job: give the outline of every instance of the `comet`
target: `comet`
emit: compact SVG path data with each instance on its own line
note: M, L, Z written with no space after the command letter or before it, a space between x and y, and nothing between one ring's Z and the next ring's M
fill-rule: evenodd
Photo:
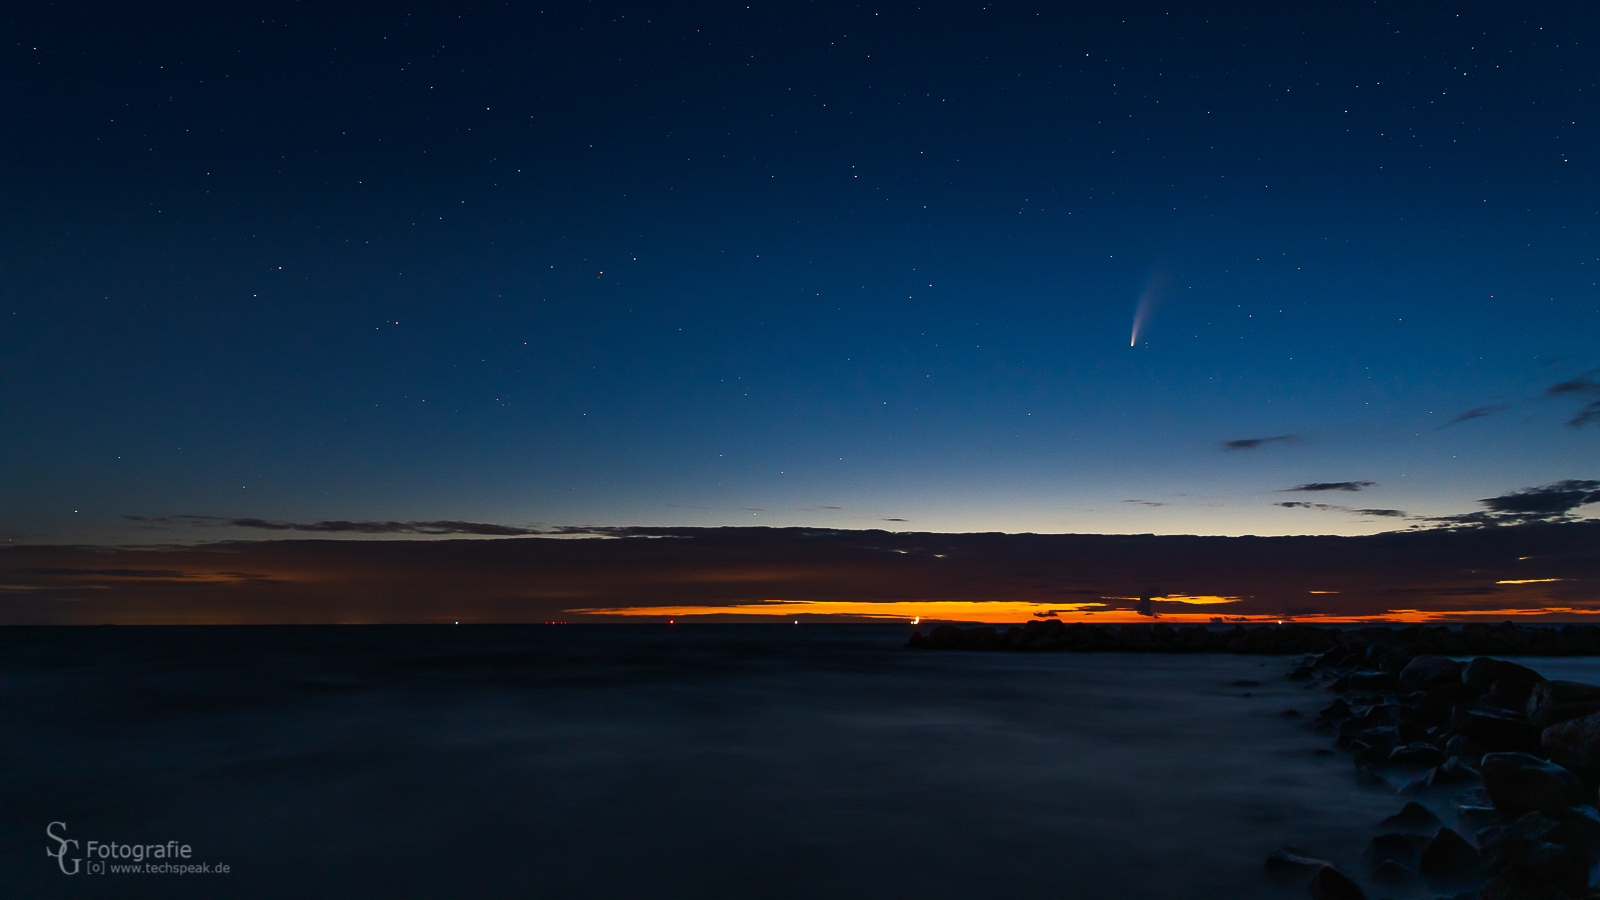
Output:
M1167 280L1165 271L1159 268L1151 272L1139 297L1133 319L1130 347L1136 346L1141 332L1143 331L1160 300Z

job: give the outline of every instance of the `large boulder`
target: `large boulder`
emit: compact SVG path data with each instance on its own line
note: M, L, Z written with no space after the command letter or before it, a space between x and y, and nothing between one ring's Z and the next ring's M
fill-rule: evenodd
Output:
M1482 760L1482 773L1487 791L1494 806L1502 812L1519 813L1530 811L1555 812L1582 805L1590 800L1576 776L1561 766L1525 753L1487 753Z
M1422 690L1449 683L1460 683L1464 663L1442 656L1418 656L1411 659L1398 675L1399 688L1403 692Z
M1149 625L1144 623L1130 623L1122 626L1117 637L1118 649L1130 651L1145 651L1157 649Z
M960 648L974 650L992 650L999 649L1002 645L1001 637L993 627L987 626L980 626L963 630L960 636Z
M1541 682L1520 678L1501 678L1493 683L1486 697L1486 701L1502 708L1520 713L1525 711L1529 699L1535 686Z
M1363 671L1350 673L1347 680L1348 689L1354 691L1374 692L1389 691L1394 689L1396 685L1396 676L1387 672L1380 672Z
M1471 765L1476 767L1485 753L1490 752L1466 736L1457 734L1449 738L1444 749L1447 757L1456 757Z
M1388 762L1397 765L1407 765L1431 768L1442 764L1447 760L1444 754L1436 745L1425 742L1415 742L1397 746L1389 753Z
M1427 808L1414 801L1406 804L1400 812L1381 821L1379 826L1401 829L1411 833L1419 833L1432 836L1442 825L1442 821Z
M1374 870L1386 862L1391 861L1407 867L1415 866L1421 846L1425 846L1428 840L1425 836L1403 833L1379 834L1372 839L1363 855L1363 862L1369 870Z
M1541 731L1518 715L1468 707L1457 707L1450 723L1451 729L1485 753L1500 752L1517 752L1532 753L1539 750Z
M1432 889L1447 891L1474 887L1482 883L1484 876L1482 862L1478 850L1450 828L1442 828L1421 852L1418 864L1418 872Z
M1540 744L1551 760L1574 772L1592 776L1600 773L1600 711L1550 726L1543 731Z
M1461 672L1463 682L1474 688L1479 694L1488 691L1495 681L1505 678L1524 679L1535 682L1545 680L1535 670L1508 661L1484 657L1478 657L1467 664Z
M1543 681L1534 686L1527 701L1525 712L1528 718L1534 725L1542 730L1558 723L1600 711L1600 686L1568 681Z
M1477 896L1477 900L1571 900L1568 896L1525 866L1512 866L1498 872L1493 879Z
M1366 895L1356 883L1330 865L1318 869L1309 886L1310 896L1316 900L1366 900Z

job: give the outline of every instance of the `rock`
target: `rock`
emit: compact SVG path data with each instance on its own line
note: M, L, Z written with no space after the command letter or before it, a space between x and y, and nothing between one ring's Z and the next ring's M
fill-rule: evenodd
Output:
M961 629L953 625L942 625L933 629L927 638L926 645L934 649L954 649L960 646L961 638Z
M1417 871L1432 889L1439 890L1470 888L1480 884L1483 879L1482 862L1478 851L1458 834L1449 828L1441 828L1431 841L1421 852Z
M1540 749L1539 743L1541 731L1520 717L1512 715L1465 707L1457 707L1449 725L1457 734L1467 738L1487 752L1533 752Z
M1352 672L1348 677L1348 686L1350 690L1359 691L1392 691L1396 685L1396 676L1386 672Z
M1485 754L1482 761L1482 774L1490 798L1497 809L1508 813L1559 810L1581 805L1588 799L1578 779L1565 768L1525 753L1505 752Z
M1501 678L1494 682L1488 694L1492 701L1504 708L1524 712L1528 700L1534 688L1539 682L1523 678Z
M1488 692L1494 682L1503 678L1518 678L1536 682L1544 680L1537 672L1529 668L1507 661L1484 657L1480 657L1473 660L1464 667L1461 674L1463 683L1473 687L1479 693Z
M1547 839L1555 843L1584 847L1592 851L1600 851L1600 811L1593 806L1585 805L1566 810L1553 812L1551 816L1560 823L1554 831L1547 835Z
M911 635L906 646L908 648L922 648L926 646L926 640L919 630Z
M1287 676L1290 681L1309 681L1313 679L1314 675L1313 669L1308 666L1300 666L1295 669Z
M1229 685L1229 687L1252 687L1261 686L1259 681L1243 679L1233 681Z
M1387 861L1374 868L1369 875L1369 881L1378 885L1407 892L1414 890L1418 885L1417 875L1410 869L1400 863L1392 861Z
M1524 866L1513 866L1496 874L1493 880L1477 896L1478 900L1570 900L1568 896L1542 879L1530 869Z
M1279 716L1287 718L1300 718L1301 716L1300 712L1295 709L1287 709L1280 713Z
M1548 841L1548 835L1559 827L1559 822L1539 812L1530 812L1508 823L1493 825L1482 829L1474 836L1484 862L1492 870L1523 863L1528 850L1534 846Z
M1446 756L1458 758L1470 765L1477 766L1486 750L1464 735L1457 734L1451 737L1446 745L1445 750Z
M1369 870L1375 869L1384 862L1392 861L1408 867L1415 865L1420 849L1418 841L1426 842L1427 838L1403 833L1388 833L1375 836L1362 855L1363 862Z
M1342 721L1351 717L1351 709L1347 701L1342 698L1338 698L1318 713L1318 718L1327 721Z
M1449 683L1461 683L1461 674L1465 664L1443 656L1418 656L1411 659L1399 673L1397 680L1399 688L1404 691L1424 690Z
M1541 746L1553 761L1574 772L1592 775L1600 773L1600 711L1555 724L1545 729L1541 737Z
M1429 774L1429 786L1437 786L1465 783L1481 779L1481 772L1458 757L1449 757L1444 763L1434 768Z
M1332 865L1330 862L1312 857L1303 850L1292 846L1270 851L1265 861L1264 869L1268 875L1277 878L1289 876L1304 876L1313 874L1319 869Z
M1589 871L1594 862L1593 856L1583 849L1575 847L1565 847L1551 842L1542 842L1530 846L1522 855L1522 863L1530 868L1543 880L1570 896L1578 896L1584 893L1588 886Z
M1387 763L1391 748L1380 743L1376 745L1359 739L1352 742L1349 748L1356 766L1369 766Z
M1139 623L1131 623L1122 626L1117 637L1118 649L1133 651L1146 651L1155 649L1155 644L1149 624Z
M1443 752L1434 745L1426 742L1417 742L1397 746L1389 754L1388 760L1391 764L1430 767L1437 766L1445 762L1446 758Z
M1489 806L1464 805L1457 808L1456 818L1461 829L1475 833L1479 832L1486 828L1493 827L1499 824L1500 816L1494 808Z
M1379 787L1390 787L1389 782L1371 765L1357 765L1357 783L1361 785Z
M1396 792L1397 796L1414 796L1422 793L1428 789L1432 784L1428 775L1422 776L1408 781L1399 788Z
M1443 825L1442 821L1425 807L1416 802L1408 802L1400 812L1381 821L1380 826L1390 828L1403 829L1408 832L1432 835Z
M1358 739L1383 750L1385 754L1401 743L1399 730L1396 726L1383 725L1362 730L1358 734Z
M1337 644L1325 651L1316 659L1315 667L1320 668L1332 667L1355 651L1349 645Z
M1003 645L1002 639L995 629L989 626L979 626L963 630L960 637L960 645L962 649L975 650L991 650L1000 649ZM1008 634L1014 631L1018 632L1022 629L1010 629Z
M1600 711L1600 687L1571 681L1544 681L1535 685L1527 701L1525 712L1528 718L1536 727L1543 729L1562 722Z
M1328 865L1318 869L1309 887L1310 896L1316 900L1366 900L1365 894L1356 883L1332 866Z

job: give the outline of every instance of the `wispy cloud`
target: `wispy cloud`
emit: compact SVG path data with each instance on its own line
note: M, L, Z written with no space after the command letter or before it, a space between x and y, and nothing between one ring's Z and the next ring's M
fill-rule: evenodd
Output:
M1133 499L1126 499L1120 502L1126 503L1143 505L1151 507L1160 507L1168 505L1168 504L1162 502Z
M1467 411L1446 422L1441 428L1447 428L1456 424L1488 416L1497 412L1503 411L1511 408L1511 404L1495 404L1475 408Z
M1370 508L1353 508L1340 505L1316 503L1300 501L1286 501L1273 504L1285 508L1300 508L1343 512L1366 517L1382 517L1403 518L1408 515L1405 511L1394 509Z
M1221 447L1225 450L1231 451L1256 449L1267 444L1279 442L1291 442L1297 440L1298 436L1294 434L1286 434L1277 436L1261 438L1241 439L1222 442Z
M1449 526L1486 526L1570 520L1571 513L1583 506L1600 502L1600 481L1592 480L1568 479L1541 486L1526 488L1506 494L1477 500L1486 509L1476 512L1428 519Z
M1355 492L1367 487L1376 486L1377 482L1365 481L1346 481L1342 482L1317 482L1304 484L1279 491L1280 492L1309 492L1340 491Z
M147 523L179 523L202 527L234 527L273 531L364 534L410 534L437 535L456 534L490 536L534 535L543 533L538 529L495 524L448 520L396 522L332 520L307 523L275 521L256 518L232 518L192 515L180 515L169 517L124 516L129 520Z
M1546 396L1555 397L1574 396L1580 399L1590 398L1567 424L1571 427L1577 428L1589 424L1600 424L1600 382L1595 379L1596 370L1592 370L1573 379L1552 385L1546 392Z

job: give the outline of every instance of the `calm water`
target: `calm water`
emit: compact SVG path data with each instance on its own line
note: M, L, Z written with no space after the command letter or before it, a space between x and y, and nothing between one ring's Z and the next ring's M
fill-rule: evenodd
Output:
M949 897L1202 898L1305 897L1304 885L1273 886L1259 872L1266 851L1288 843L1353 867L1377 820L1401 807L1391 791L1357 787L1348 757L1314 755L1330 742L1282 710L1314 714L1331 696L1286 681L1288 659L1206 655L971 654L900 651L908 631L899 626L675 626L0 629L0 897ZM227 875L60 874L45 827L63 821L69 839L192 845L194 860L229 865ZM1595 660L1533 662L1552 676L1595 680Z

